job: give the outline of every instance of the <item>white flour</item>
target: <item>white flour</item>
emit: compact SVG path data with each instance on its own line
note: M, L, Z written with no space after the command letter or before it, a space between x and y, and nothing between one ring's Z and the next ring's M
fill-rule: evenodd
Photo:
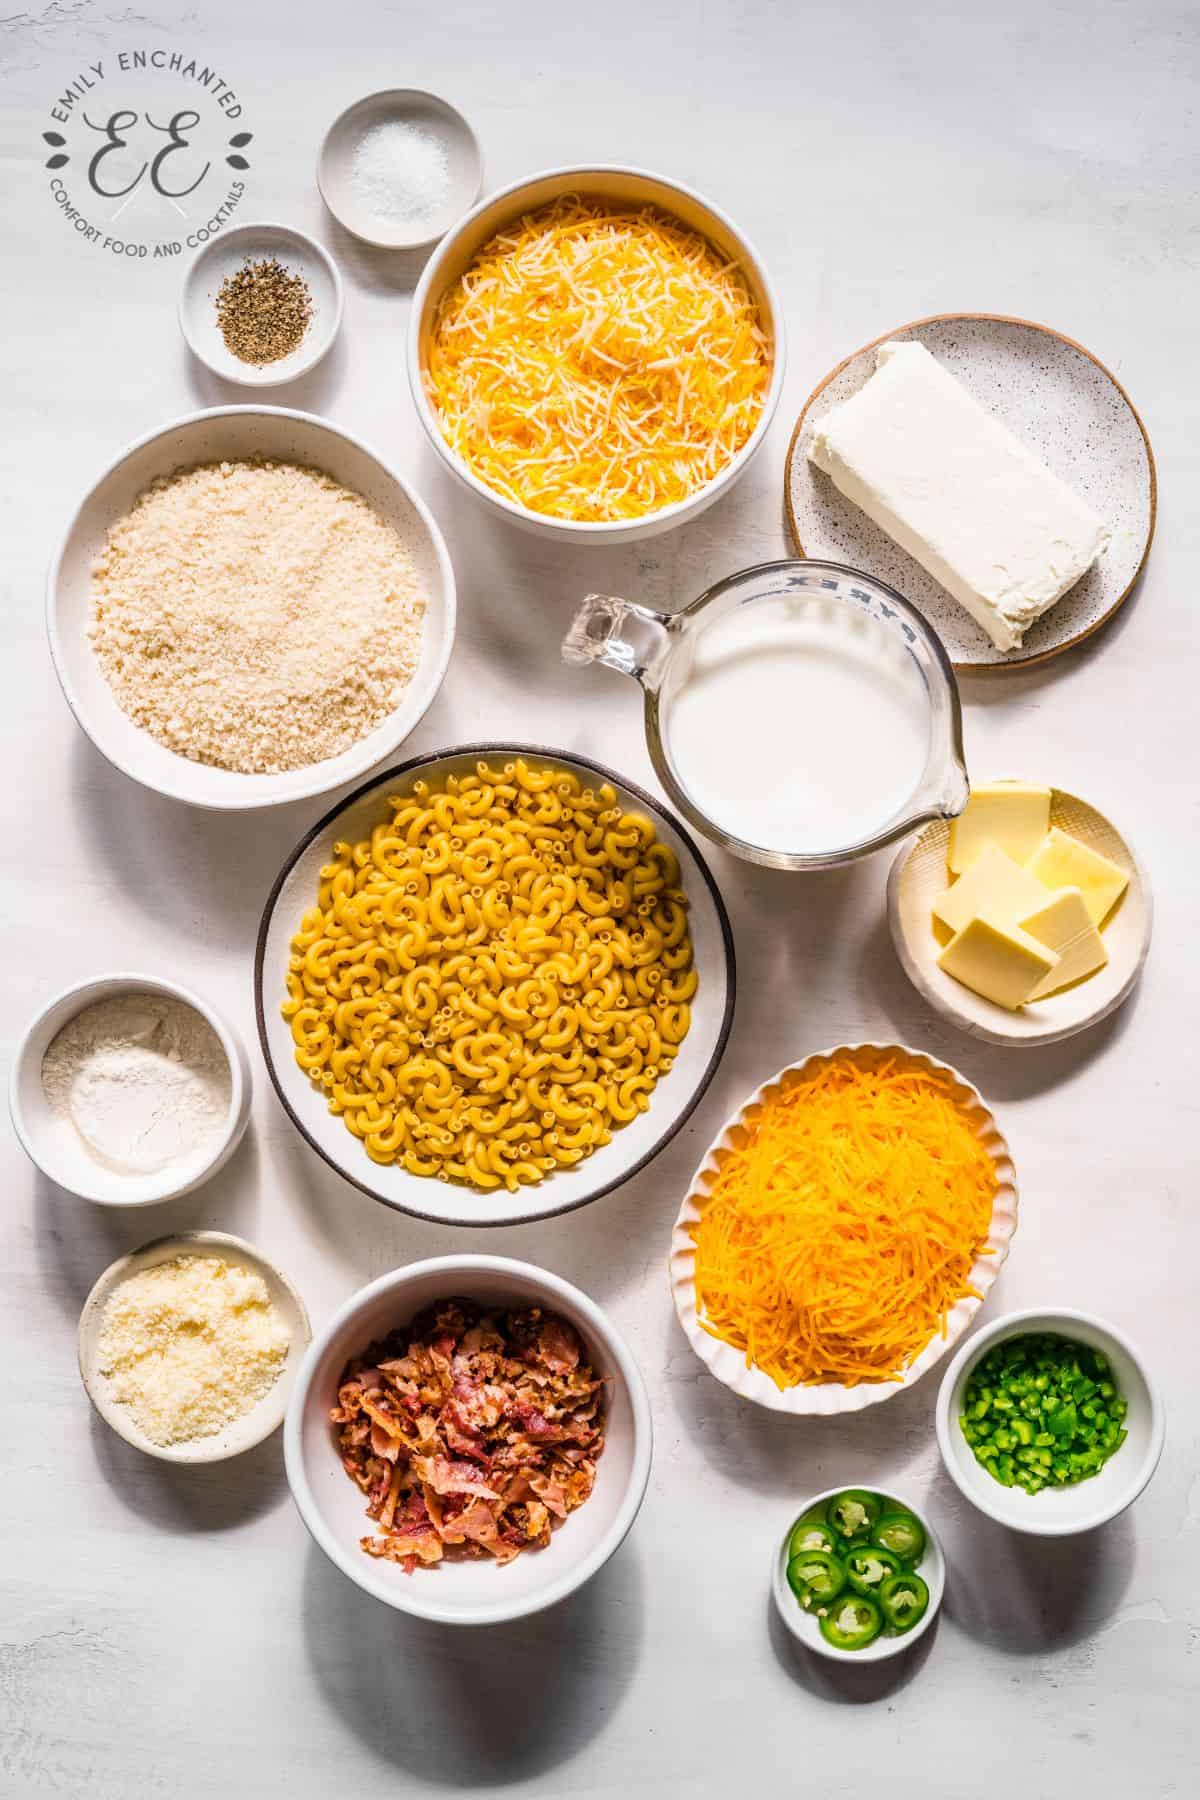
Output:
M190 1163L212 1148L227 1119L231 1097L231 1073L222 1044L206 1020L192 1008L170 997L131 991L87 1007L60 1030L47 1049L42 1066L42 1084L51 1107L73 1126L92 1158L115 1173L145 1175Z

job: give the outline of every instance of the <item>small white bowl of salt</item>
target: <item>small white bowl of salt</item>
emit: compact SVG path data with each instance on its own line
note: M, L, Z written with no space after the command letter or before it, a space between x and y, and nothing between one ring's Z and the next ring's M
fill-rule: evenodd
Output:
M473 206L482 186L482 161L478 141L466 119L443 99L421 90L395 89L364 97L338 116L324 138L318 158L317 183L327 208L345 229L364 242L386 249L413 249L435 244Z
M80 983L57 996L31 1023L18 1048L10 1079L10 1109L15 1131L31 1160L60 1187L99 1204L124 1207L148 1205L186 1193L214 1175L231 1156L247 1127L252 1084L246 1051L227 1023L194 992L160 978L122 973Z

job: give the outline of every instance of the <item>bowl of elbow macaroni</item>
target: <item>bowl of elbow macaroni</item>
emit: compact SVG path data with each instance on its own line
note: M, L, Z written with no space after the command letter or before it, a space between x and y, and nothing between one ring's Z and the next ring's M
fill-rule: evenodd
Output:
M734 961L728 918L711 874L685 828L660 803L600 765L556 750L503 743L475 745L411 761L372 779L318 822L289 856L265 904L256 953L256 1008L263 1051L276 1092L301 1135L338 1173L386 1205L439 1222L500 1226L570 1211L617 1187L648 1162L683 1125L711 1080L728 1036L734 1002Z

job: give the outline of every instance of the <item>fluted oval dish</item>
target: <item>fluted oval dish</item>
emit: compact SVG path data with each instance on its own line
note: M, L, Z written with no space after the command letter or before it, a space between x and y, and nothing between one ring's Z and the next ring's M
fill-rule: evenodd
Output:
M670 1254L670 1278L676 1311L690 1345L713 1375L742 1398L769 1409L799 1415L824 1415L857 1411L887 1399L916 1382L943 1357L975 1317L1006 1258L1017 1223L1017 1183L1008 1145L991 1111L977 1090L951 1065L904 1045L865 1044L830 1047L784 1068L750 1095L716 1137L691 1183L675 1223ZM755 1110L781 1089L795 1085L824 1064L843 1059L868 1070L885 1057L900 1058L914 1070L939 1072L952 1080L955 1097L975 1126L995 1165L998 1185L985 1247L990 1254L978 1256L969 1277L982 1298L960 1298L947 1317L945 1336L935 1335L898 1381L847 1386L839 1383L801 1385L781 1391L764 1371L748 1364L743 1353L711 1336L699 1322L695 1290L695 1246L688 1229L700 1218L724 1153L733 1148L732 1133L750 1122Z

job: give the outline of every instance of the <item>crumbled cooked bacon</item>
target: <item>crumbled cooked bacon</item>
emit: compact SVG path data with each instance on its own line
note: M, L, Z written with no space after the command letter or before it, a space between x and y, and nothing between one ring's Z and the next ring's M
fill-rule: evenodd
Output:
M552 1529L590 1496L604 1439L602 1383L586 1362L578 1335L566 1320L539 1307L493 1314L464 1299L439 1302L346 1365L331 1414L343 1467L364 1493L376 1532L360 1541L367 1554L398 1563L410 1574L418 1565L490 1555L500 1563L549 1542Z

